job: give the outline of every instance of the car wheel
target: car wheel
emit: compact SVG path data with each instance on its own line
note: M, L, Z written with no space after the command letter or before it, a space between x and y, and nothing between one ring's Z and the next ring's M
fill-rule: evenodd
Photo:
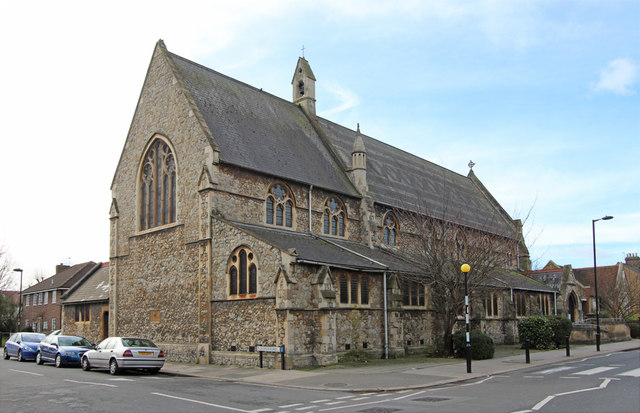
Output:
M44 364L43 363L42 357L40 352L38 351L36 354L36 364L40 365Z
M24 360L22 353L22 350L18 350L17 357L17 358L19 362L23 362Z
M112 359L109 364L109 371L111 375L116 375L120 373L120 368L119 368L116 360L114 359Z
M81 363L81 367L83 371L89 371L91 368L89 361L87 357L83 357Z
M63 364L62 359L60 354L58 353L56 356L55 361L55 365L58 369L59 368L63 367Z
M8 360L10 357L6 349L6 348L5 346L3 353L3 358L6 360Z

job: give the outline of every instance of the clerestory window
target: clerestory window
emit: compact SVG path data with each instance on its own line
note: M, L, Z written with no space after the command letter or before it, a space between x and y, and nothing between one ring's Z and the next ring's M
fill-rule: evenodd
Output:
M176 162L174 154L168 144L164 140L157 138L149 147L146 152L141 166L139 186L139 230L144 230L176 222L176 203L177 187Z
M345 237L346 215L344 205L337 197L331 197L325 201L323 212L323 230L324 234L332 235L336 235L341 237Z
M398 232L398 226L396 218L393 213L389 212L386 215L383 221L384 225L383 226L383 240L384 244L392 247L396 245L396 243Z
M283 184L279 183L271 186L269 189L265 205L265 215L266 223L272 225L283 226L291 228L293 226L294 218L294 203L293 196L289 188Z
M229 260L228 266L229 284L229 294L230 298L255 298L257 295L257 276L258 271L256 258L253 252L248 247L239 247L232 255Z

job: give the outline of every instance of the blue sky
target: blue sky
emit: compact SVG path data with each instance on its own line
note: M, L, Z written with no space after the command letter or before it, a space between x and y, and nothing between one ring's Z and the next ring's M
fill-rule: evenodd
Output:
M2 135L0 242L11 255L15 265L25 269L25 279L53 273L56 262L108 261L110 183L125 139L155 42L162 38L170 51L288 100L291 96L291 77L302 46L316 76L317 109L320 115L353 129L359 122L363 133L466 175L469 159L475 162L474 172L513 217L527 218L525 229L534 265L541 267L549 260L582 268L593 264L591 219L613 214L614 220L597 223L598 264L613 264L640 250L640 1L537 1L515 0L467 1L268 1L184 1L125 2L115 1L100 5L84 2L1 2L3 53L0 74L4 80L0 111Z

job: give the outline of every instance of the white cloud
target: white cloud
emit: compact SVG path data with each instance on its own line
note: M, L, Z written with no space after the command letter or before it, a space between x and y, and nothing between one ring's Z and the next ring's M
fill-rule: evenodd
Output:
M593 87L594 90L600 92L609 92L620 95L628 95L636 93L631 89L638 80L638 67L632 59L619 58L610 62L605 68L601 70L599 80Z
M327 117L338 113L343 112L356 106L359 104L359 99L357 95L353 92L349 90L343 88L339 86L328 87L327 89L334 97L338 102L335 106L329 109L319 112L319 115L323 117Z

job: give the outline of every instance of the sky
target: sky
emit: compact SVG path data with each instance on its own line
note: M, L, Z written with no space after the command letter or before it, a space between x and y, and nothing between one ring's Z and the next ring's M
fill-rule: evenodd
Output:
M316 75L317 114L354 130L359 122L363 133L466 176L472 159L475 173L508 213L525 221L525 235L535 269L551 260L577 268L593 266L592 220L611 214L615 219L596 222L597 264L612 265L640 249L640 1L496 0L460 1L435 0L223 1L44 1L0 2L1 76L0 112L1 138L0 242L15 266L24 269L24 285L30 285L36 276L51 276L57 263L108 262L110 186L156 42L163 39L169 51L290 101L291 81L298 57L303 53Z

